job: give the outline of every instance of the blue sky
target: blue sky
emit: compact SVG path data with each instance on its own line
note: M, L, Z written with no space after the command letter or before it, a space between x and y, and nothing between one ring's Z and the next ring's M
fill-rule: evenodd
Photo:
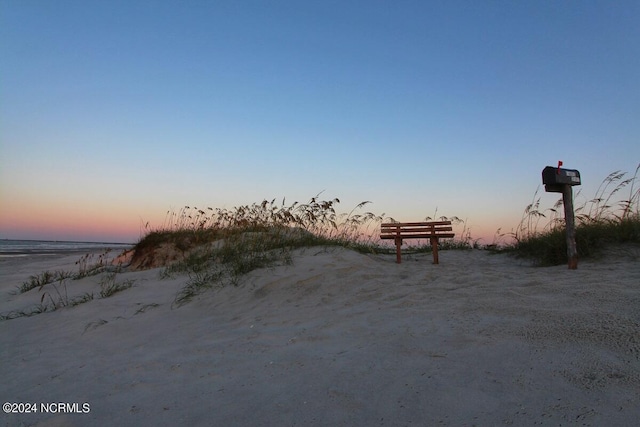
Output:
M514 229L541 182L540 170L559 161L582 172L582 194L591 198L604 177L617 169L633 173L640 160L640 3L633 1L68 1L1 0L0 15L0 238L27 238L136 241L142 222L161 223L167 210L189 206L231 207L273 198L304 202L322 191L326 199L338 197L345 212L366 199L373 203L366 208L402 220L419 220L434 214L465 218L473 236L490 240L497 228ZM540 191L544 205L551 206L558 196Z

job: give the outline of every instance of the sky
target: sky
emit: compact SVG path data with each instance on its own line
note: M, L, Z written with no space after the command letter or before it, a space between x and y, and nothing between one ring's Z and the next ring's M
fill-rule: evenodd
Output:
M606 175L619 169L632 175L640 161L640 5L639 1L349 1L292 1L0 0L0 238L136 242L144 231L143 225L161 226L167 212L186 206L228 208L272 199L305 202L320 193L321 200L341 199L337 211L347 212L361 202L370 201L365 210L406 222L442 215L460 217L473 237L490 244L497 230L514 230L537 191L543 206L553 206L559 194L543 192L541 170L562 160L566 168L580 170L582 182L576 204L592 198Z

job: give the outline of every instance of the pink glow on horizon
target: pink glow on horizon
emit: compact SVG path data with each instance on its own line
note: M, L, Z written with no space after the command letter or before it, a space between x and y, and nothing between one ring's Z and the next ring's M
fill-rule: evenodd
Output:
M79 210L49 209L45 211L34 209L14 209L6 210L0 213L0 238L52 240L100 241L134 243L148 231L161 228L164 221L164 213L157 214L153 217L143 218L124 209L120 211L114 210L93 209ZM464 223L454 224L455 239L462 239L470 235L470 242L485 245L500 243L509 243L512 239L507 235L517 226L517 221L484 215L484 217L466 219ZM378 227L370 225L365 233L374 237L378 234ZM419 216L411 216L411 219L397 219L403 221L421 221L426 219ZM498 236L498 228L503 236Z
M157 203L147 202L142 205L133 205L125 201L104 200L56 199L48 193L40 197L25 197L21 194L16 196L0 210L0 238L48 240L67 240L121 242L135 242L148 231L162 228L165 224L167 211L172 209ZM406 207L387 213L399 221L424 221L428 211L430 216L434 216L433 210L437 211L437 217L458 215L465 223L453 225L457 240L470 236L470 242L485 245L497 243L509 243L511 239L507 236L498 239L497 230L506 235L516 227L519 220L519 212L482 212L478 211L462 212L467 206L457 207L448 207L439 211L424 204L417 207ZM379 207L375 202L363 210L382 215ZM379 230L375 224L370 224L366 233L375 237ZM348 211L353 203L345 202L339 211Z
M103 212L92 209L82 210L68 210L52 208L44 210L40 209L21 209L15 206L0 213L0 238L48 240L106 241L127 243L136 241L140 235L140 224L134 217L127 212Z

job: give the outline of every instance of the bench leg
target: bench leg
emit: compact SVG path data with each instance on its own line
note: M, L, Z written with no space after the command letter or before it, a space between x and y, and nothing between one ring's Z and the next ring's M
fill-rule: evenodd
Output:
M401 250L402 240L401 238L397 238L395 239L396 249L396 263L400 264L401 262Z
M430 239L431 247L432 245L433 257L434 261L432 262L435 264L439 264L438 249L438 239L435 237L431 237Z

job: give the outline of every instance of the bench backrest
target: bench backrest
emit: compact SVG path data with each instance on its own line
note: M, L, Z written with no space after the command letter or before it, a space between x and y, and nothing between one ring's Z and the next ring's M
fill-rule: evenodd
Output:
M398 237L406 239L413 238L429 238L433 237L444 238L452 238L456 235L452 231L451 221L434 221L430 222L420 222L398 223L381 223L381 239L394 239Z

